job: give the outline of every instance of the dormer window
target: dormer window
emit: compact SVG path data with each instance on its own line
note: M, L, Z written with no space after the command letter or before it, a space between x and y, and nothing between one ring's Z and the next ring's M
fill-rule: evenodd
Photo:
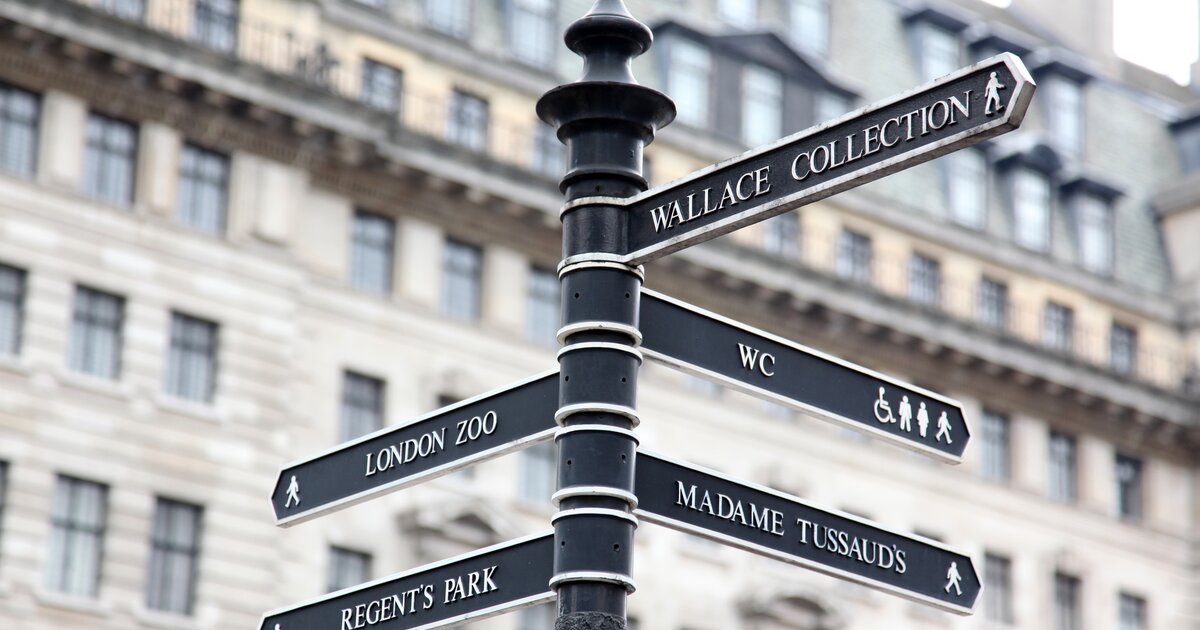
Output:
M1027 166L1018 166L1012 174L1013 236L1016 243L1025 248L1043 252L1049 250L1050 236L1051 189L1049 178L1046 173Z
M757 24L758 4L757 0L718 0L717 6L719 18L728 25L745 30L753 29Z
M958 33L928 21L917 26L916 35L919 66L922 80L929 81L945 75L958 69L961 62L961 50Z
M1093 194L1085 194L1074 200L1074 209L1077 237L1079 263L1087 270L1094 273L1107 275L1113 271L1113 224L1112 209L1109 200Z
M744 143L752 147L776 141L782 136L783 80L778 72L757 64L749 64L744 67L743 78L742 138Z
M799 50L818 57L825 57L828 53L828 48L830 24L830 0L791 0L788 4L789 30L789 36L792 44Z
M551 0L508 0L506 7L508 23L509 48L516 59L531 66L544 69L552 66L556 47L556 4Z
M709 79L712 67L710 51L703 46L687 39L675 38L669 42L668 92L676 104L678 121L697 127L707 127L709 122Z
M988 194L988 165L987 158L982 150L977 148L968 148L947 155L941 158L946 179L946 198L949 209L949 216L955 222L971 228L981 229L985 226Z
M1043 91L1041 97L1046 108L1047 120L1047 129L1056 147L1068 155L1079 156L1083 152L1085 128L1084 121L1084 95L1082 83L1068 77L1055 75L1044 81L1038 88Z
M461 39L467 38L470 33L470 0L424 0L424 18L426 25L435 30L450 36Z

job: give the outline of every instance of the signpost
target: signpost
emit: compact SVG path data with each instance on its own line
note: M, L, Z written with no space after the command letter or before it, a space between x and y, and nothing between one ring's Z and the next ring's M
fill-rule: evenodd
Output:
M642 290L640 329L643 335L642 352L651 359L730 386L763 399L794 408L956 465L960 461L970 435L961 404L955 401L652 291Z
M820 508L797 498L658 455L639 450L635 489L640 503L636 513L641 519L884 591L959 614L970 614L982 586L970 558L941 544L899 533L854 516Z
M642 149L674 116L674 104L663 94L634 82L629 61L651 47L651 30L630 15L620 0L598 0L588 14L571 24L564 35L567 46L584 57L584 77L548 91L538 102L538 113L569 147L569 170L560 184L569 202L564 206L559 369L435 412L405 425L377 432L283 468L271 494L277 525L288 526L553 437L559 450L554 533L522 539L352 588L266 615L260 630L390 630L439 628L558 598L559 627L624 630L633 558L635 516L961 614L970 614L982 587L970 558L943 545L898 533L850 515L824 510L795 498L636 449L638 370L644 356L854 428L950 463L959 463L970 435L961 406L955 401L642 288L643 263L1019 127L1036 86L1017 56L1001 54L893 98L877 103L647 192L640 172Z
M558 372L553 371L438 410L401 426L384 429L338 446L305 460L287 465L280 472L271 496L277 525L286 527L353 505L384 493L407 487L551 438L556 427L554 418L558 405Z
M619 207L627 212L628 247L620 261L634 266L730 232L1012 130L1020 126L1036 86L1020 59L1010 53L1003 53L912 90L700 170L684 178L626 199L591 197L568 202L564 214L579 206L601 204Z
M519 539L387 577L264 614L259 630L404 630L441 628L482 619L520 608L553 601L556 596L549 586L552 570L554 541L551 533Z

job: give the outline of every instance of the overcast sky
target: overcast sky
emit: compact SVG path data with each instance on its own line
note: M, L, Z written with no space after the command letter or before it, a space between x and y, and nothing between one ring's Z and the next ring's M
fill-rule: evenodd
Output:
M1115 50L1121 57L1164 73L1181 83L1188 83L1190 65L1200 54L1200 44L1198 40L1200 28L1200 0L1116 0L1115 11Z

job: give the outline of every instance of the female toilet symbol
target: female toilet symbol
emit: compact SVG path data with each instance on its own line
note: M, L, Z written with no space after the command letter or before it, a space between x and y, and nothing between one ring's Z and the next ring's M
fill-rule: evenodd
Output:
M921 402L917 413L917 417L919 428L919 433L922 438L926 437L929 423L930 421L925 403Z
M879 387L879 396L873 407L875 416L880 423L890 423L895 422L889 404L884 398L885 388Z

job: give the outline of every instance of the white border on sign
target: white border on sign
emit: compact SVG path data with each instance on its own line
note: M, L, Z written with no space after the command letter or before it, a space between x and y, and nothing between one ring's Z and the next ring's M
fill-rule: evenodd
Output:
M847 519L901 538L940 549L969 559L975 579L981 586L971 607L957 605L906 590L902 588L743 540L649 512L641 506L633 511L642 520L695 535L747 551L893 594L912 601L932 606L965 616L974 614L974 608L982 597L984 585L974 566L974 559L963 551L918 535L898 531L864 518L837 510L818 506L802 499L755 483L737 479L725 474L674 458L639 449L638 456L646 455L691 470L772 495L790 502L797 503L811 509Z
M502 444L430 469L352 494L335 501L275 519L278 527L289 527L363 502L381 494L406 488L458 470L535 444L552 440L558 426L554 426L540 432ZM560 371L556 369L546 371L504 387L440 408L418 417L402 425L388 427L326 449L313 456L285 464L280 471L268 497L273 515L275 489L281 486L283 477L291 469L314 461L383 435L402 430L436 416L442 415L497 395L521 388L543 378L556 374Z
M837 424L953 465L962 464L963 456L942 451L917 441L884 431L868 423L863 423L810 404L802 402L689 363L644 346L641 351L646 357L689 374L712 380L758 398L811 414L821 420ZM786 339L649 289L642 289L642 295L661 300L691 312L697 316L709 318L752 335L757 335L796 351L807 354L895 386L904 388L957 409L962 417L967 436L972 436L965 408L959 401Z
M692 231L687 231L619 257L624 264L641 264L686 247L718 229L722 234L787 211L792 208L771 212L781 206L802 205L816 201L851 188L856 179L874 180L871 176L882 171L895 171L908 162L922 162L955 150L952 146L968 140L979 141L988 137L987 132L1002 126L1019 127L1028 108L1036 83L1018 56L1005 52L891 97L865 106L834 119L695 171L683 177L628 198L594 196L577 199L564 205L560 215L580 206L599 205L627 207L717 171L752 159L782 146L800 141L855 118L861 117L999 63L1004 64L1017 82L1010 100L1001 115L985 123L934 142L899 154L861 169L852 171L816 185L738 213L732 214Z
M544 537L553 538L553 531L548 531L522 537L432 563L337 591L288 606L275 609L263 614L260 619L260 630L269 617L294 611L334 599L362 590L440 568L458 562L468 560ZM558 595L548 585L546 592L438 621L412 628L409 630L425 630L444 627L472 619L477 620L496 615L506 611L554 601Z

